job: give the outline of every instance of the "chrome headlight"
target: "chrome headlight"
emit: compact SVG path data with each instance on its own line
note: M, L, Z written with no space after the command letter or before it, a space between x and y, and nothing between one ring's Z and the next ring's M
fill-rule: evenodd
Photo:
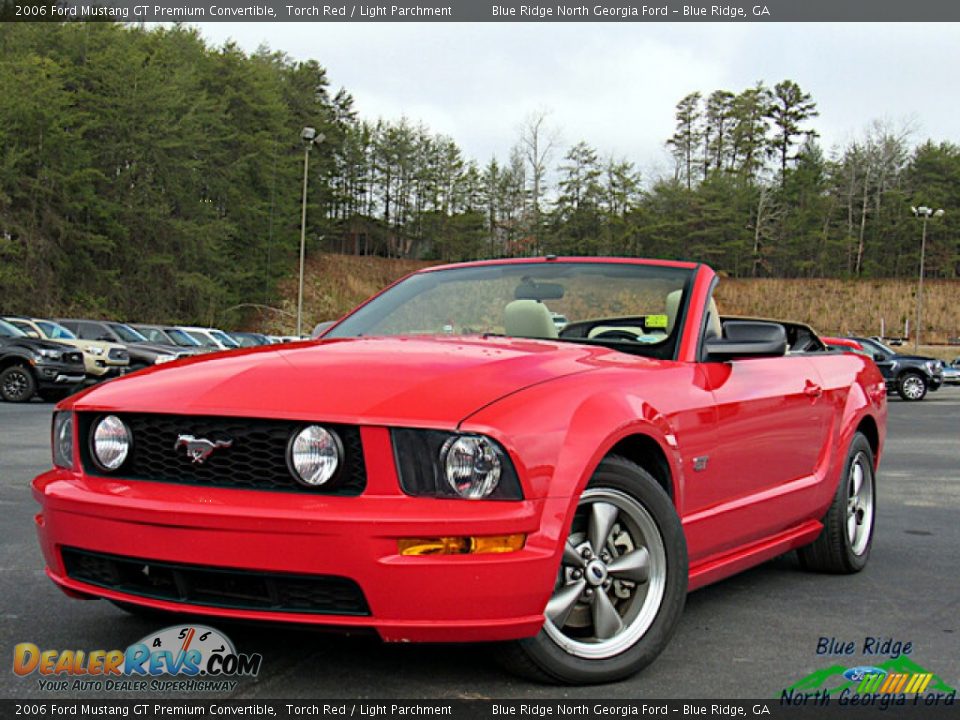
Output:
M476 434L463 434L433 430L393 429L391 433L398 475L402 490L409 495L431 497L500 500L522 500L524 496L515 468L504 448L493 438Z
M343 455L343 448L340 439L336 433L318 425L310 425L297 432L292 438L288 448L288 464L295 477L304 485L316 487L326 484L334 477L341 463Z
M501 463L498 450L488 438L477 435L465 435L451 438L440 451L440 465L447 483L456 494L465 498L482 498L491 494L498 484L501 474Z
M925 365L928 371L932 374L936 374L942 372L943 366L940 361L926 361Z
M103 348L91 346L87 348L87 352L92 355L97 356L103 356L104 352Z
M178 359L176 355L172 354L161 354L157 355L154 361L155 364L161 364L173 361Z
M99 420L94 429L91 442L94 460L103 470L112 471L120 467L126 459L132 445L132 434L126 425L116 415L108 415Z
M56 412L53 417L52 434L52 453L54 466L66 469L73 469L73 412Z
M49 349L41 348L34 351L40 358L49 359L55 360L59 358L61 354L60 351Z

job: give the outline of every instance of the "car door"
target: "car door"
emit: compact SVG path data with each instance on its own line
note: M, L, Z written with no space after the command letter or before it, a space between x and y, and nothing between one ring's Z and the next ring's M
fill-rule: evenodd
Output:
M698 524L698 532L725 539L712 549L720 551L786 530L808 513L816 478L815 473L821 454L825 429L832 420L831 408L823 398L822 382L814 364L804 354L788 355L780 357L755 357L723 362L702 362L700 368L704 385L712 393L717 415L717 442L708 456L695 459L693 464L703 466L703 473L687 492L691 522Z

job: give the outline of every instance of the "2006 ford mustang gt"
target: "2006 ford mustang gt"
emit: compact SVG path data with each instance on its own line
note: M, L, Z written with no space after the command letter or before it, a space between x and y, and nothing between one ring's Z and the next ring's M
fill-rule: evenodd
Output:
M711 268L693 263L547 256L430 268L401 280L339 321L318 341L187 359L99 385L59 404L52 423L53 469L34 479L34 495L43 508L35 520L50 578L72 597L105 598L125 607L374 630L387 641L507 641L499 654L516 671L545 681L579 683L611 681L639 670L661 652L678 622L687 592L796 548L805 567L838 574L860 571L870 554L875 508L875 476L886 432L885 382L872 362L858 355L829 351L805 325L721 317L712 298L717 279Z

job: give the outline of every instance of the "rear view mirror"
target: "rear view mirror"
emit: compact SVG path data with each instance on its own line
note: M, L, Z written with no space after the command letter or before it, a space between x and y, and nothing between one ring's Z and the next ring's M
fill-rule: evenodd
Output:
M738 321L730 320L723 323L724 338L707 340L704 347L709 360L719 361L753 357L772 357L785 355L787 348L787 340L785 328L779 323L756 321Z
M560 299L564 297L565 290L562 285L555 283L537 283L529 279L525 279L517 287L515 291L515 299L528 299L540 301L547 300Z

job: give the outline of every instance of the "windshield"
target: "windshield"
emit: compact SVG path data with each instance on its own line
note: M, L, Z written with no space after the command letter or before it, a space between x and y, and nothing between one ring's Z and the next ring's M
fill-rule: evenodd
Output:
M216 330L210 330L209 333L224 346L230 348L236 348L240 347L237 342L228 336L223 332Z
M53 322L43 320L39 320L35 323L42 331L47 338L55 340L77 340L76 335L63 326Z
M185 331L189 336L197 341L202 347L215 348L219 349L219 347L215 341L204 333L197 331Z
M891 356L896 354L895 351L878 341L870 339L862 339L858 340L861 344L868 352L881 354L887 356Z
M8 322L0 320L0 337L26 337L26 334Z
M183 347L198 347L202 346L200 342L195 339L185 332L176 328L166 328L164 331L169 338L177 345Z
M139 342L149 342L146 337L131 327L121 323L110 323L109 325L124 342L138 343Z
M486 265L422 272L407 278L353 313L324 337L331 338L408 335L500 335L606 345L623 350L660 357L672 357L693 269L628 263L574 262L560 261Z

